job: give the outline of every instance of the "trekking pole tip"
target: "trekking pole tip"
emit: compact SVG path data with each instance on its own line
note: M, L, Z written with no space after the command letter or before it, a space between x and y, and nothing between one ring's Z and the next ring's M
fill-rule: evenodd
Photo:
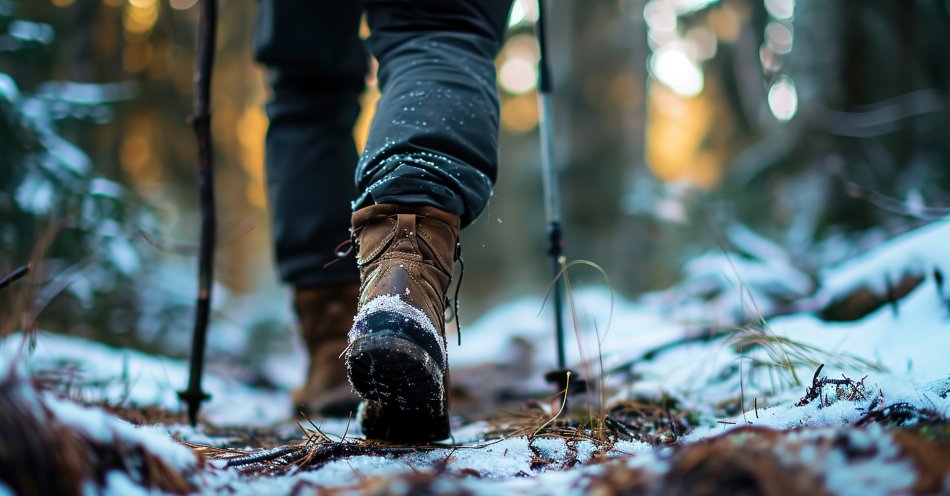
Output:
M202 402L209 400L211 396L203 391L190 389L182 391L178 391L179 398L186 403L189 423L192 427L196 427L198 415Z

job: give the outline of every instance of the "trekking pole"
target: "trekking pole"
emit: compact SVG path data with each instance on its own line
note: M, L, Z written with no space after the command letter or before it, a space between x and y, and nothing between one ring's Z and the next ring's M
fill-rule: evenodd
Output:
M536 25L536 35L539 46L538 79L539 114L539 131L541 146L541 166L547 230L547 253L550 258L552 273L555 280L552 294L558 369L545 374L546 381L557 385L560 391L567 391L569 385L579 384L579 376L573 372L568 373L565 350L563 311L564 286L562 273L565 263L563 252L563 236L561 224L561 214L560 197L553 164L553 145L554 131L552 121L553 114L552 101L553 84L548 57L545 18L546 0L538 0L538 17ZM571 392L578 392L575 387Z
M215 204L213 186L213 164L210 124L210 93L212 69L214 57L217 15L217 0L202 0L197 43L197 55L195 73L195 94L193 106L193 114L190 119L198 143L198 182L200 213L199 279L188 388L178 392L179 398L186 402L189 421L192 427L196 425L198 413L202 402L211 397L201 389L201 383L207 331L210 315L210 308L213 279L213 259L216 229Z

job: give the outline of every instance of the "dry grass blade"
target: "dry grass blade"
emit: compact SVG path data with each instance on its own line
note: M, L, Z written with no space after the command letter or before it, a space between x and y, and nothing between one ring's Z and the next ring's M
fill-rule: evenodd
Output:
M757 367L764 367L787 373L789 386L801 386L796 370L802 366L813 368L826 363L838 368L862 371L868 370L878 372L886 371L883 367L860 356L846 352L830 352L813 345L797 341L787 337L777 336L766 331L746 327L738 330L726 339L726 343L733 342L741 350L765 349L769 360L762 360L751 357L743 357Z
M311 440L318 441L313 439L315 436L319 436L321 438L318 440L325 442L333 442L331 438L324 433L312 420L310 417L303 412L300 412L301 414L307 421L313 429L312 431L308 431L305 427L301 425L299 421L295 422L305 435L307 435L308 439Z
M569 390L571 371L566 371L567 377L565 389L557 394L563 398L559 410L551 418L536 429L533 435L536 435L552 423L562 414L566 407Z
M594 321L594 330L596 335L598 374L600 387L598 387L597 416L591 411L589 415L592 426L596 432L604 433L603 419L605 415L605 404L606 400L603 386L606 382L605 370L603 356L603 343L612 326L615 304L615 292L608 274L598 263L583 259L564 263L561 269L552 282L544 299L545 304L551 295L558 280L563 278L565 291L571 313L577 347L585 374L588 379L593 376L590 366L590 362L586 357L583 344L580 321L574 296L573 286L570 281L569 270L575 266L586 266L592 268L602 276L610 296L606 325L602 333ZM590 387L584 389L589 393ZM539 312L543 310L544 304ZM566 403L562 408L566 407Z
M529 439L540 437L563 439L567 442L588 441L594 444L601 453L615 449L613 444L618 440L635 440L655 446L675 444L681 436L690 432L694 426L690 423L688 414L656 403L624 400L609 405L608 413L597 419L578 418L567 412L552 416L538 403L529 403L526 410L519 412L508 412L503 416L492 421L488 436L505 438L525 436Z
M544 423L550 418L550 414L538 403L531 400L523 411L505 411L499 416L493 419L489 423L489 428L484 435L489 439L503 439L511 437L527 436L536 431L540 425Z

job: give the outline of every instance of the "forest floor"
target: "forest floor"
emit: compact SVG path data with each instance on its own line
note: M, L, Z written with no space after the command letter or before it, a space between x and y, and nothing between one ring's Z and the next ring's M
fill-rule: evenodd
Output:
M212 394L196 429L186 425L176 391L187 383L187 363L62 335L6 336L0 349L0 494L91 492L119 493L300 494L314 493L443 494L950 494L950 293L942 276L950 267L950 223L938 222L891 240L820 274L818 281L796 298L782 297L797 275L773 253L757 264L747 255L697 261L681 286L631 302L615 300L608 289L585 289L574 292L569 362L592 385L587 392L575 392L564 409L542 375L553 367L549 319L540 299L522 299L497 308L463 330L463 345L449 347L453 384L453 439L437 445L409 446L365 441L353 419L293 419L289 406L290 383L253 386L238 379L223 365L210 367L203 386ZM298 377L302 362L299 356L272 360L276 373ZM727 280L713 292L704 274Z

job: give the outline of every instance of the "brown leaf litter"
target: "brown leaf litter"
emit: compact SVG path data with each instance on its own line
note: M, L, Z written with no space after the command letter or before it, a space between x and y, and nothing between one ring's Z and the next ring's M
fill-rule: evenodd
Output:
M632 468L622 461L606 464L604 474L582 480L582 491L600 494L634 494L651 495L674 494L709 495L721 494L744 495L821 495L834 493L828 486L832 471L844 472L865 461L882 455L881 443L867 442L867 436L883 436L882 442L896 444L898 456L884 460L889 463L908 462L913 472L913 483L900 489L902 494L936 494L945 490L943 484L950 472L950 447L931 442L912 433L901 431L886 432L867 428L805 428L783 431L759 427L743 426L716 437L690 444L678 446L666 455L659 455L669 466L659 474L646 468Z
M140 444L127 442L117 435L109 443L98 439L61 421L43 402L34 385L12 373L0 381L0 482L16 494L27 495L78 495L87 493L90 483L101 488L105 486L108 473L119 470L142 487L175 494L193 493L197 488L188 476L171 467L160 457L150 452Z

